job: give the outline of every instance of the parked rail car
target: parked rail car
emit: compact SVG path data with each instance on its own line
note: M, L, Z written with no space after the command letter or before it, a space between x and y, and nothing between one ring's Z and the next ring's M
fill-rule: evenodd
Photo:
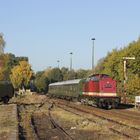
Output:
M0 81L0 101L3 101L4 103L8 103L9 99L13 97L14 95L14 89L12 85L9 81Z
M87 104L91 104L91 105L95 104L99 107L102 108L116 108L120 102L120 98L117 96L116 89L116 81L111 78L110 76L103 74L95 74L86 79L79 79L66 81L53 83L49 85L49 95L54 96L61 98L68 99L76 99Z
M49 93L50 95L62 98L72 99L73 98L78 98L78 96L83 92L81 91L80 91L79 87L79 83L81 80L82 79L77 79L75 80L71 80L60 82L53 83L49 85Z

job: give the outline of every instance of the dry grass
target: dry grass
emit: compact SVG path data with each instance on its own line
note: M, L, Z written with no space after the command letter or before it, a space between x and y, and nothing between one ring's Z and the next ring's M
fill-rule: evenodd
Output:
M97 133L104 135L102 134L106 134L111 135L111 134L107 127L106 123L107 123L106 121L96 120L96 119L95 117L96 123L92 122L87 119L84 118L88 116L83 116L82 117L69 112L63 110L59 108L56 108L52 110L51 113L52 114L54 119L59 123L64 125L64 127L71 130L76 129L74 130L85 131L90 131L99 132ZM90 114L88 118L93 119L93 115L92 117L91 115L92 118L90 118L90 116Z
M11 102L23 104L38 104L42 102L46 99L46 96L44 95L38 95L34 94L32 95L22 95L15 97L14 97L9 101Z
M3 118L2 120L0 117L0 128L4 128L15 127L17 125L17 121L7 118Z
M18 123L16 119L15 112L15 111L12 105L9 105L5 106L0 106L0 113L1 111L0 118L0 139L4 140L8 138L12 132L13 134L14 130L15 132L18 124Z
M56 122L62 127L66 130L73 134L75 136L79 134L80 139L85 139L86 135L91 137L90 138L90 139L93 138L94 140L93 135L95 138L95 140L101 140L103 139L108 140L112 140L112 139L116 140L120 140L122 139L118 136L114 134L110 131L106 121L103 121L99 119L95 118L92 116L88 115L84 116L85 115L79 116L72 113L59 108L57 108L55 107L51 112L52 115ZM95 119L95 122L92 122L85 118ZM82 134L83 136L84 137L80 137Z
M9 136L9 130L8 133L6 129L6 131L4 130L3 129L1 133L0 131L0 140L7 140Z

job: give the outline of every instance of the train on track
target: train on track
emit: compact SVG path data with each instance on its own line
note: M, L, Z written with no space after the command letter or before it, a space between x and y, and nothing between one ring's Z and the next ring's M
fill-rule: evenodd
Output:
M0 101L3 101L3 103L8 103L9 99L13 97L14 95L14 89L12 84L8 81L0 81Z
M100 108L105 108L109 109L112 108L116 108L120 103L120 98L121 97L117 96L116 89L116 81L112 79L109 75L103 74L95 74L85 79L81 79L71 80L61 82L51 83L49 86L49 93L48 91L49 96L54 97L56 97L64 99L71 100L75 99L86 104L95 105L96 105Z

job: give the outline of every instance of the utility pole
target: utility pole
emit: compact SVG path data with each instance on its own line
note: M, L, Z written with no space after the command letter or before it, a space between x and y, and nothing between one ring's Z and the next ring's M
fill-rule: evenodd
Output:
M128 78L127 77L127 67L126 67L128 59L129 60L135 60L135 57L123 57L124 62L123 60L124 64L124 103L126 103L126 82Z
M71 51L70 53L70 72L72 69L72 57L73 53Z
M61 61L57 60L58 66L59 69L59 62Z
M94 70L94 44L95 38L90 39L93 41L92 50L92 70Z

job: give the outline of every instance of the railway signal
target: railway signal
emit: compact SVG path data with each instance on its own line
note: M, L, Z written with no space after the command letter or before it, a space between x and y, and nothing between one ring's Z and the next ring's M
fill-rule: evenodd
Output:
M128 78L127 77L127 67L126 69L127 60L135 60L135 57L123 57L124 63L124 103L126 103L126 82Z

